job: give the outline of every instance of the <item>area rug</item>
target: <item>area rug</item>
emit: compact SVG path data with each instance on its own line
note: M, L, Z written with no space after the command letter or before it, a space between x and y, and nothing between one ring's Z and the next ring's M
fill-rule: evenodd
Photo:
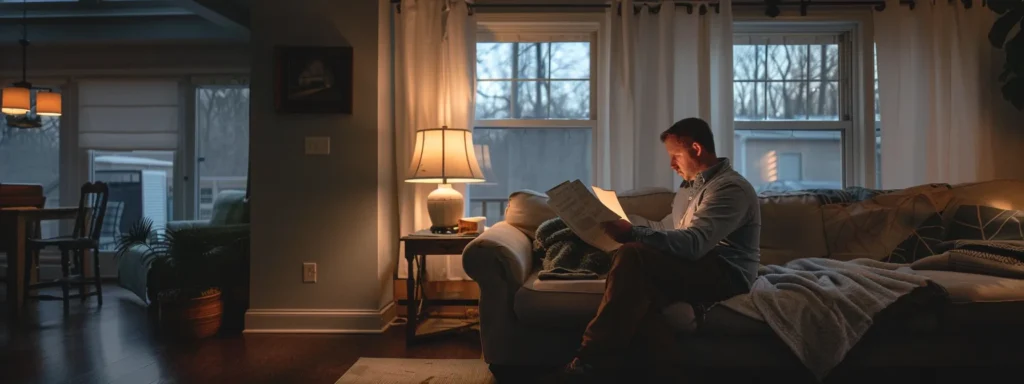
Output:
M440 384L449 383L472 384L492 384L496 383L485 362L478 359L405 359L383 358L361 358L334 384L403 384L407 383L422 384Z

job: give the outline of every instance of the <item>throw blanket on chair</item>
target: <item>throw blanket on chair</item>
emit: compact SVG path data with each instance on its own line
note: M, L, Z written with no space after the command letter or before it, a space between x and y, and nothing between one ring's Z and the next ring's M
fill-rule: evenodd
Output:
M906 265L888 263L867 259L859 259L845 262L831 259L807 258L792 261L782 266L774 265L761 266L749 295L740 295L720 303L740 313L766 322L812 373L820 380L842 361L846 354L870 328L877 314L900 298L919 288L933 291L936 295L945 294L944 290L928 282L926 277L914 274Z
M546 280L576 280L599 279L609 271L611 264L611 255L586 243L577 236L561 219L557 217L546 221L537 228L534 244L534 255L542 261L542 267L537 279Z

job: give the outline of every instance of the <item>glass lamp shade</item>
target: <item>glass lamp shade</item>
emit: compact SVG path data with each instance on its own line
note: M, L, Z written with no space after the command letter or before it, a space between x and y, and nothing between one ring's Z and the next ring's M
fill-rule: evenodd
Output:
M37 92L36 97L36 114L42 116L61 116L62 113L61 94L52 92Z
M437 128L423 129L416 132L416 137L414 153L406 181L413 183L429 183L438 184L483 182L485 179L477 160L473 145L472 132L466 129L441 127Z
M3 89L0 95L0 112L12 115L26 115L31 108L31 89L15 86L11 86Z

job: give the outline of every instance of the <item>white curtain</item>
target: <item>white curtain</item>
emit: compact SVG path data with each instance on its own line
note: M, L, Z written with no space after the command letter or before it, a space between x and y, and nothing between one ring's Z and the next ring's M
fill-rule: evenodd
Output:
M669 160L659 139L659 134L681 118L700 117L708 121L715 133L717 154L731 158L733 139L732 74L732 19L731 0L721 1L718 13L710 4L695 3L691 12L671 1L634 4L631 0L616 1L609 10L611 32L609 126L611 189L625 190L643 187L658 187L675 188L680 182L669 166ZM700 15L702 4L707 13Z
M465 0L402 0L395 24L395 117L397 166L399 198L400 234L405 235L430 227L430 222L426 209L426 196L437 186L404 182L412 156L416 130L443 126L472 129L475 91L475 22L469 14ZM427 265L427 277L432 280L460 280L469 278L462 269L460 256L447 256L443 261L437 257L431 257ZM407 276L405 259L399 259L399 278ZM454 186L465 195L465 186Z
M881 122L881 158L882 188L900 188L932 182L955 183L986 180L999 176L999 164L1018 157L1017 150L1004 151L999 141L1019 142L1015 133L1001 134L1002 128L1020 122L1005 119L1007 104L999 95L998 77L1002 62L999 52L988 44L987 34L995 18L995 13L977 4L966 10L960 2L918 2L914 10L899 5L897 0L887 0L886 10L874 13L874 32L876 39ZM1012 160L1013 165L1002 166L1017 168L1018 161Z

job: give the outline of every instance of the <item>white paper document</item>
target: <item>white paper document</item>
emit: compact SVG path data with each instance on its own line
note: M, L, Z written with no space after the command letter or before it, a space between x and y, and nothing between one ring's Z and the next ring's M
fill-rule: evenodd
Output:
M564 182L547 191L549 199L549 205L576 235L589 244L606 252L610 252L619 248L621 244L605 234L600 225L603 222L621 219L628 220L618 200L616 193L596 187L587 187L579 179Z

